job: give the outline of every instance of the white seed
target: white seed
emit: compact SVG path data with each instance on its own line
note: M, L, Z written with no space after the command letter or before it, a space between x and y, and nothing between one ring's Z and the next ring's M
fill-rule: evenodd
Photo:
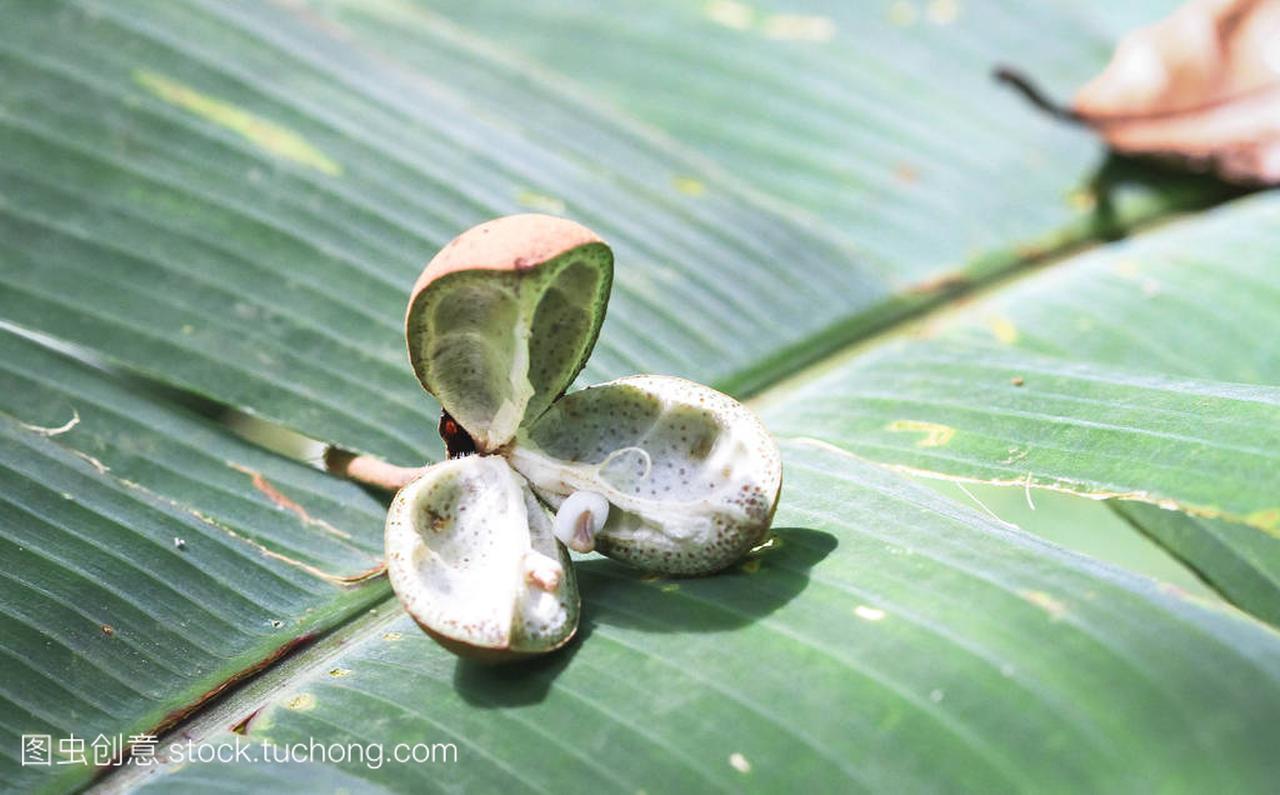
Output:
M597 531L604 526L609 514L609 503L605 497L595 492L577 491L567 497L561 505L556 515L554 525L554 533L559 540L571 549L584 553L594 550L594 538Z

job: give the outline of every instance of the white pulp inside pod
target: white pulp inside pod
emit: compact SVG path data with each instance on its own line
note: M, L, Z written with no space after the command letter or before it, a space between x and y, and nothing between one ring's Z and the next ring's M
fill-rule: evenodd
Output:
M728 566L764 539L782 482L778 447L753 413L724 394L684 379L661 376L635 376L568 394L522 432L507 454L514 468L527 478L539 495L557 509L557 536L574 548L586 547L583 523L593 526L592 545L603 553L652 571L674 574L707 573ZM601 497L610 507L607 513L598 510Z
M399 598L413 617L434 634L464 646L497 651L540 652L559 647L573 635L577 623L578 597L568 558L555 541L551 517L522 480L500 456L470 456L433 465L424 475L400 491L387 514L386 539L389 577Z

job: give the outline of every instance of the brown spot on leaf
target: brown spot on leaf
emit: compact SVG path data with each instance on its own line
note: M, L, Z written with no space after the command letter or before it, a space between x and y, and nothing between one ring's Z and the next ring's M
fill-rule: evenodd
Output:
M237 471L249 476L255 489L265 496L276 506L294 514L306 525L316 527L330 534L347 541L351 538L350 534L335 527L326 521L312 517L303 506L294 501L278 489L260 473L247 467L228 461L228 466Z
M923 281L909 287L908 291L913 294L922 295L948 294L961 291L971 286L972 281L968 276L958 273L946 273Z
M231 726L229 730L233 733L241 735L248 735L250 723L260 713L262 708L260 707L251 712L242 719Z
M228 689L270 667L293 651L310 643L317 637L315 633L307 633L287 642L253 665L236 673L219 683L191 702L170 712L160 721L142 734L146 736L159 737L176 725L198 711L205 705L219 696ZM96 771L96 776L100 777L128 761L132 748L127 748L122 751L120 758L107 765L100 765ZM257 711L232 727L233 732L237 727L247 730L248 723L257 713Z

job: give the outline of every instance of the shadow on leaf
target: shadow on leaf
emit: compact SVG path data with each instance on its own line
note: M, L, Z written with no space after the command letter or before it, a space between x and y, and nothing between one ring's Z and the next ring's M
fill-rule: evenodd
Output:
M1143 190L1154 191L1160 194L1162 202L1182 210L1199 209L1248 194L1252 189L1224 182L1212 174L1189 170L1185 163L1152 155L1133 156L1109 151L1088 183L1088 189L1096 201L1090 221L1089 234L1105 241L1124 239L1131 230L1121 214L1118 205L1126 193L1136 194Z
M551 655L510 665L491 666L460 659L455 669L454 686L463 699L473 706L484 708L521 706L541 702L557 676L566 668L597 626L613 626L649 632L718 632L746 626L783 607L808 587L810 570L838 546L834 535L809 528L778 528L770 542L727 571L707 577L678 579L656 578L600 557L576 563L576 569L582 602L582 616L576 638L567 647Z
M656 578L601 558L578 564L579 587L582 595L584 625L620 626L650 632L703 632L726 631L755 622L790 602L808 585L810 569L826 557L838 544L831 534L807 528L779 528L768 543L734 567L713 576L681 579Z
M456 691L469 705L481 708L502 708L523 706L541 702L545 697L553 681L567 666L591 632L590 625L584 621L579 624L578 632L568 645L556 652L532 659L497 665L487 664L459 658L455 669L453 683Z

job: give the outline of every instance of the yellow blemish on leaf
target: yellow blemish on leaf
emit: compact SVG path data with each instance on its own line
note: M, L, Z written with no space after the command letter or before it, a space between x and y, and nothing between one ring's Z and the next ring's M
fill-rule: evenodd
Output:
M699 197L705 194L707 189L704 183L695 178L687 176L677 176L672 179L672 186L679 192L685 195L693 197Z
M541 212L553 214L563 214L566 210L565 202L558 198L525 189L517 193L516 200L521 206Z
M958 483L975 483L999 486L1013 486L1025 489L1035 488L1097 501L1114 500L1137 502L1206 519L1215 519L1247 525L1280 539L1280 507L1263 509L1248 514L1226 511L1218 507L1181 501L1173 498L1143 491L1123 491L1099 489L1088 484L1063 478L1039 481L1030 473L1013 478L986 478L955 475L925 468L897 464L883 463L885 469L908 475ZM787 441L858 461L863 460L846 450L823 440L804 436L782 437ZM890 554L900 554L891 547ZM1018 448L1010 448L1011 454Z
M751 574L757 573L760 568L760 561L757 559L750 559L741 564L740 568L744 573Z
M309 711L315 707L316 701L315 697L309 693L301 693L291 698L285 702L285 707L290 710L299 711Z
M335 678L345 678L351 674L351 669L336 667L328 671L329 676Z
M133 76L136 83L164 101L241 135L256 146L275 156L318 171L329 176L339 176L342 172L341 166L309 143L300 134L225 102L202 93L188 86L148 70L135 70Z
M728 28L736 30L748 30L753 23L755 11L747 5L731 0L713 0L704 7L704 14L711 21Z
M864 605L859 605L854 608L854 614L860 618L867 621L876 622L883 620L886 615L884 610Z
M1245 517L1245 523L1253 527L1260 529L1273 535L1280 534L1280 508L1270 508L1252 512Z
M665 593L672 593L677 591L681 588L678 584L674 583L669 583L660 587L660 590Z
M918 21L919 15L919 11L915 4L906 0L898 0L890 5L888 11L888 19L891 24L900 27L908 27L913 25Z
M886 430L894 432L917 432L925 435L915 443L919 447L937 447L947 445L955 435L955 429L942 424L912 420L896 420L885 426Z
M1017 257L1023 260L1034 260L1046 255L1046 245L1042 243L1021 243L1014 246L1013 250Z
M382 639L389 642L395 642L400 641L403 637L402 633L394 631L390 631L383 634Z
M1020 594L1025 600L1042 609L1049 614L1051 621L1058 621L1066 615L1068 611L1066 605L1049 594L1041 591L1024 591Z
M835 37L837 30L835 23L828 17L808 15L778 14L766 18L762 25L762 31L766 37L779 40L796 41L827 42Z
M988 319L988 325L990 329L997 341L1003 344L1010 345L1016 342L1019 336L1017 328L1009 318L1002 316L993 316Z
M751 771L751 765L742 753L734 752L729 757L729 764L736 770L741 773L746 774Z

